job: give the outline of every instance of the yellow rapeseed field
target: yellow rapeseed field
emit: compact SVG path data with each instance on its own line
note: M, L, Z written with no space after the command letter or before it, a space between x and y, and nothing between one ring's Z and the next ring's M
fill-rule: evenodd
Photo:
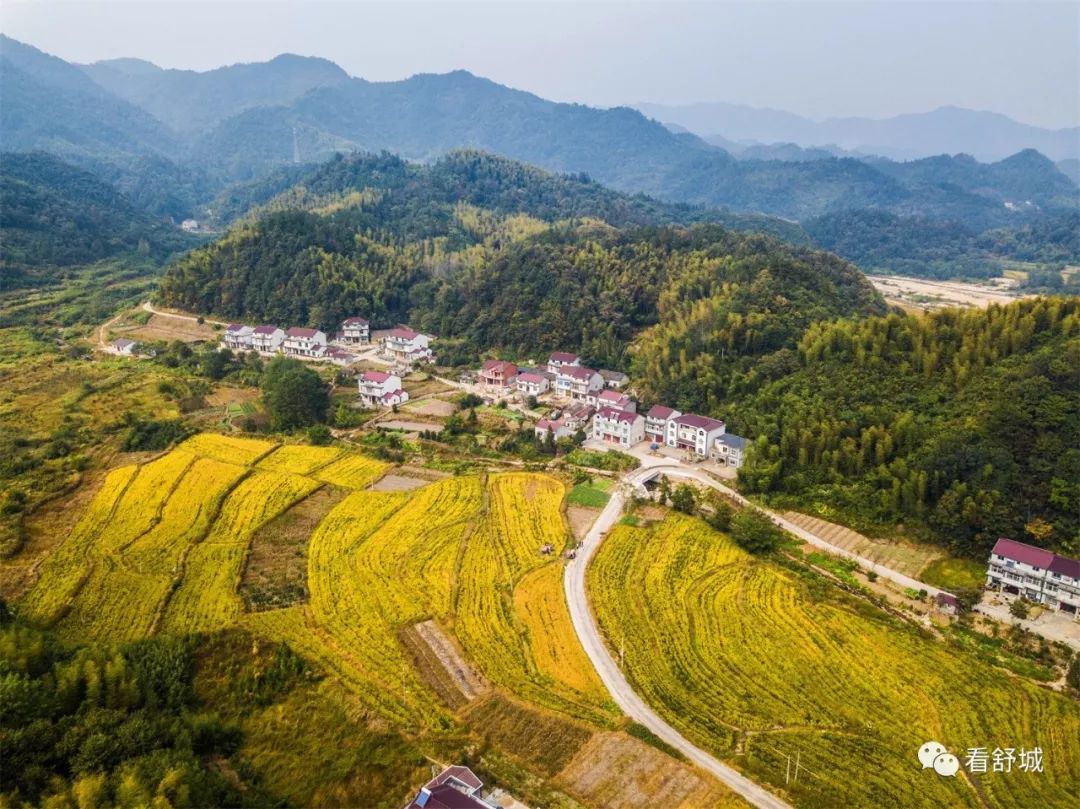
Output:
M342 453L340 449L332 447L306 446L301 445L283 445L261 459L258 463L258 467L265 470L304 475L310 475L320 468L332 463L340 457Z
M390 468L390 464L362 455L354 453L350 453L316 471L314 475L317 479L347 489L360 490L365 488L379 478Z

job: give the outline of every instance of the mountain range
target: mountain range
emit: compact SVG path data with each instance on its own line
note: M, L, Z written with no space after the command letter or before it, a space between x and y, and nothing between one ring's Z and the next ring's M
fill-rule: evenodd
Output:
M399 81L373 82L351 77L330 61L286 54L264 63L235 65L204 72L163 69L139 59L116 59L89 65L74 65L6 37L0 37L0 77L5 93L0 135L4 151L46 150L97 174L151 213L178 219L194 215L228 224L214 198L235 183L257 183L299 176L297 164L318 164L343 151L391 152L424 163L459 148L482 149L553 171L589 177L624 193L649 195L659 200L767 216L801 223L812 232L815 220L831 216L829 232L836 232L836 219L869 210L885 213L917 236L903 242L917 246L922 223L950 223L970 238L990 229L1016 229L1070 214L1078 208L1078 186L1042 154L1029 148L988 165L962 153L902 162L830 149L809 151L797 145L741 147L737 155L690 132L676 131L630 107L607 109L553 102L462 71L418 75ZM908 254L898 266L915 273L927 263ZM887 220L863 217L859 232L874 239L867 225Z
M881 119L861 117L837 117L818 121L780 110L725 103L702 103L683 105L641 103L634 106L650 117L692 132L717 145L737 144L743 147L764 144L786 143L830 151L884 156L902 161L943 154L967 153L982 161L996 161L1025 149L1036 149L1056 161L1080 158L1080 127L1049 129L1024 124L997 113L946 106L928 112L907 114Z

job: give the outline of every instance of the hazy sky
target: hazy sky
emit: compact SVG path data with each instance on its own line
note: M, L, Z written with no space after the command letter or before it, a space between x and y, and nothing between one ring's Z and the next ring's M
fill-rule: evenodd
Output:
M236 62L264 60L284 51L327 57L355 76L380 81L461 68L551 99L606 106L643 101L670 103L725 101L784 109L817 118L839 115L882 116L929 109L946 104L1002 112L1024 122L1054 127L1080 124L1080 2L740 2L493 2L485 3L437 2L183 2L54 2L50 0L4 0L0 5L0 30L73 62L134 55L167 67L205 69Z

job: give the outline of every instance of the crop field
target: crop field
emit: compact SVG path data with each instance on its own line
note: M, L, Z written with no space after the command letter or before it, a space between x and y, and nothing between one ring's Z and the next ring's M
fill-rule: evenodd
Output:
M799 807L870 806L1072 807L1080 803L1080 707L1073 701L1015 678L917 631L858 600L840 597L816 600L795 573L745 554L726 537L694 519L674 515L650 528L618 525L599 552L587 576L593 604L606 636L626 642L625 671L643 697L690 739L761 780L783 790L789 757L800 757L799 780L785 789ZM996 772L947 778L922 771L915 756L920 746L932 739L964 759L968 748L1042 748L1044 773Z
M390 465L384 462L360 454L349 454L317 470L314 475L318 480L344 488L356 490L364 489L384 474Z
M277 448L278 445L273 442L259 439L243 438L212 433L200 433L188 439L182 446L184 450L202 456L229 463L244 465L250 465Z
M326 447L295 445L284 445L275 450L258 462L258 467L265 470L302 475L309 475L338 459L342 455L342 450L332 447Z

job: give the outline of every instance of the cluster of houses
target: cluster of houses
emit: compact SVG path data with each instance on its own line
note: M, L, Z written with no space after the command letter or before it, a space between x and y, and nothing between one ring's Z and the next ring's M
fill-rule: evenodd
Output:
M550 356L545 368L522 368L508 361L488 360L481 367L478 380L484 388L495 393L517 392L523 396L542 396L547 394L569 403L541 420L535 426L537 436L559 438L572 436L580 430L595 440L621 448L629 448L643 442L680 449L697 458L712 458L736 468L743 464L747 440L727 432L723 421L694 414L687 414L663 405L656 405L643 415L639 413L637 403L621 390L629 382L626 375L618 371L595 370L582 365L578 355L557 351Z
M1022 597L1028 600L1071 615L1076 620L1080 620L1080 560L1060 556L1044 549L1006 538L999 538L993 548L988 564L986 588Z
M370 322L362 317L351 317L343 320L340 330L330 338L325 332L315 328L293 327L286 330L274 325L265 324L254 326L234 323L227 326L223 335L222 344L229 349L240 352L255 351L264 356L268 356L280 353L291 357L329 361L344 366L351 364L357 357L346 348L367 345L371 343ZM400 327L388 331L382 338L383 352L397 364L408 367L421 362L430 362L433 358L430 346L431 338L407 328Z

